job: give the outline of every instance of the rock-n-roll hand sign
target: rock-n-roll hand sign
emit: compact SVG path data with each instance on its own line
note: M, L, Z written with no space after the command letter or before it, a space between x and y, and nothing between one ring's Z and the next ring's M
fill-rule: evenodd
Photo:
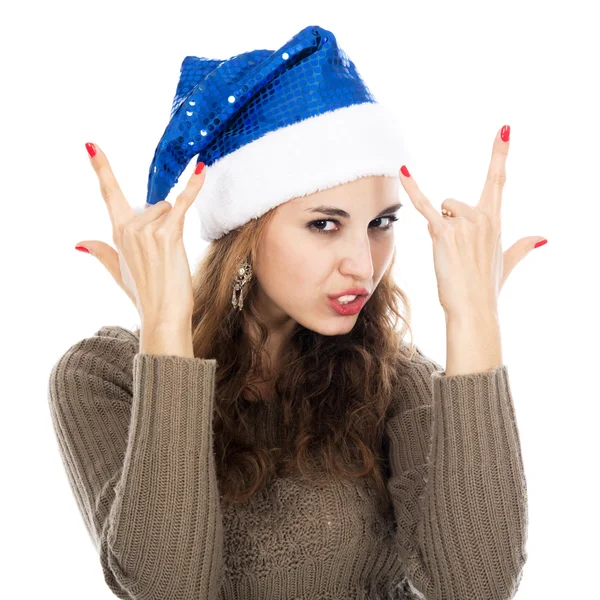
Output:
M117 283L126 293L136 306L142 322L154 325L181 325L190 323L193 309L193 298L191 274L183 242L183 229L186 212L193 203L204 183L206 171L196 172L205 165L199 163L195 172L173 205L164 200L149 207L139 216L131 207L122 192L105 154L97 145L86 144L90 161L99 180L101 194L106 204L112 224L112 237L116 250L106 243L95 240L85 240L76 246L85 248L102 263Z
M501 211L503 187L506 180L506 160L509 148L510 126L504 126L496 135L493 145L491 161L480 200L474 207L452 198L444 200L442 204L442 215L435 209L404 166L400 170L400 180L413 205L428 220L428 230L433 240L433 252L439 299L446 316L467 315L473 311L489 310L496 314L498 297L504 283L515 266L533 249L546 242L545 238L538 236L528 236L519 240L503 253L501 241Z

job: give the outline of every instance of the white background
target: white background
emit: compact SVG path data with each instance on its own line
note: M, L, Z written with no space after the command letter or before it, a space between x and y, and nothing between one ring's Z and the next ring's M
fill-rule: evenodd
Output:
M593 2L379 2L185 2L92 2L28 2L3 10L1 122L3 315L4 319L2 448L3 598L107 599L114 597L104 583L101 568L62 467L47 405L47 383L51 366L70 345L110 323L132 328L139 321L134 306L95 257L74 250L75 243L90 238L112 243L109 218L83 144L95 141L105 150L123 190L132 204L144 203L149 167L157 144L167 124L183 57L190 55L224 59L252 49L277 49L308 24L332 30L378 100L396 110L415 161L408 168L436 208L449 196L476 205L485 180L494 135L504 123L512 127L502 214L504 249L525 235L545 236L549 243L533 251L514 269L502 291L499 303L504 363L508 365L528 483L529 505L528 557L518 599L598 597L598 450L598 216L599 114L598 60L600 46ZM397 226L397 279L412 301L415 341L431 357L445 364L445 321L438 299L428 225L401 188L402 208ZM192 269L205 248L193 210L186 220L186 247ZM193 160L170 195L172 201L192 173Z

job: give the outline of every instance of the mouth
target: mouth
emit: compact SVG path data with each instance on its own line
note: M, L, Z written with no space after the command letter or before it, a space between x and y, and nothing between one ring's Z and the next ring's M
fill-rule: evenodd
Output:
M333 310L341 316L349 316L358 313L367 301L368 295L356 295L354 299L348 302L341 302L334 298L328 298L328 301Z
M353 287L345 290L341 292L327 295L330 298L338 298L345 295L356 295L369 296L370 292L366 288L362 287Z

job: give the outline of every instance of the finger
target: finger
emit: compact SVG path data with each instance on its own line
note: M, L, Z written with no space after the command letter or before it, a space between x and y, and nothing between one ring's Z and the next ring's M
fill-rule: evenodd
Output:
M128 203L117 181L107 158L102 150L97 144L93 144L96 151L95 155L89 159L99 179L101 194L107 206L113 227L120 227L137 215Z
M506 162L509 149L510 125L504 125L497 133L494 141L491 159L485 183L481 197L477 207L487 212L492 215L500 216L502 200L502 194L506 180Z
M442 207L441 211L444 216L446 212L446 216L455 217L464 217L473 220L475 217L475 210L472 206L453 198L447 198L442 203Z
M97 258L110 274L119 286L131 298L135 305L135 299L132 298L129 291L123 283L119 262L119 255L111 246L103 242L95 240L86 241L76 245L82 245L88 248L90 254Z
M428 221L431 228L434 232L445 226L444 217L435 209L431 203L418 187L413 177L409 173L404 165L400 170L400 179L403 186L413 205Z
M203 162L199 161L194 172L190 178L184 190L177 197L169 218L171 220L183 223L186 212L196 199L204 183L206 175L206 169ZM197 173L198 169L201 172Z
M517 264L534 249L536 243L544 239L539 236L529 236L521 239L516 242L503 253L503 271L501 285L502 286Z
M165 215L172 211L173 207L167 200L163 200L152 205L148 205L148 208L131 223L131 226L136 229L140 229L151 222L155 222Z

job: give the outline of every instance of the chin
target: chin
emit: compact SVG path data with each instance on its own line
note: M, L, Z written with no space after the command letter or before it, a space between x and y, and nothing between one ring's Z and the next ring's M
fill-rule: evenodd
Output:
M322 335L330 337L330 336L343 335L349 333L353 328L356 322L358 315L343 317L333 315L329 320L310 323L301 323L304 327Z

